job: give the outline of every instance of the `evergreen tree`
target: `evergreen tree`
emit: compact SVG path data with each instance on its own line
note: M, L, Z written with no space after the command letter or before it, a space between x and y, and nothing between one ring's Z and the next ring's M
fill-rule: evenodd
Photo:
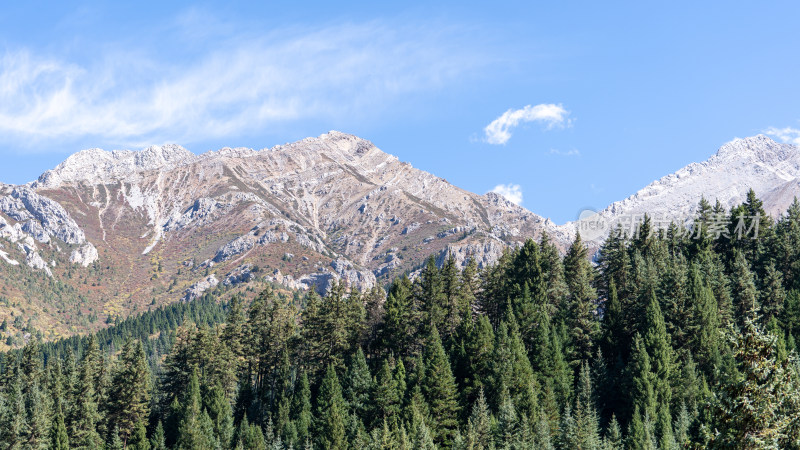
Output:
M102 439L97 430L97 424L101 419L96 401L91 364L85 359L81 365L79 377L74 395L73 409L70 422L72 426L70 433L70 442L74 445L81 447L92 448L102 448Z
M467 448L478 450L488 449L491 445L491 426L492 418L485 398L481 389L477 400L473 406L471 414L468 421L466 438L467 444Z
M401 398L398 392L397 380L395 378L393 372L394 361L390 358L385 360L377 374L374 383L374 394L375 418L376 424L385 421L391 424L395 424L400 412Z
M633 450L656 450L658 446L656 440L655 435L649 413L641 414L638 406L635 406L633 417L629 425L626 441L626 448Z
M797 442L800 437L800 386L798 382L795 356L782 360L777 357L776 338L761 331L753 317L744 318L744 326L740 333L732 329L728 332L728 338L735 352L735 359L742 376L731 379L723 379L717 387L718 401L713 407L714 425L717 432L712 441L715 447L735 446L739 448L784 448Z
M373 388L373 384L369 369L363 350L359 347L354 355L351 359L346 375L344 379L345 383L344 396L351 412L359 417L366 417L368 411L372 409L372 403L370 398Z
M311 392L308 378L305 372L300 375L297 388L296 388L292 404L292 422L297 434L297 443L304 443L310 437L309 432L312 426L313 419L311 405Z
M234 426L233 412L230 403L226 397L224 390L220 386L215 386L208 390L208 399L204 402L206 406L206 410L213 424L214 435L223 448L230 446L233 442Z
M750 311L754 311L759 308L753 276L749 268L749 265L743 253L737 251L734 256L734 260L732 270L732 275L734 298L734 304L738 324L743 324L745 319L749 316Z
M64 415L60 404L57 404L55 412L55 416L52 422L52 425L50 433L50 448L54 450L67 450L70 448L69 443L69 439L64 419Z
M444 328L444 324L447 313L446 305L447 301L442 276L438 268L434 257L430 256L427 260L423 269L420 274L415 290L429 324L439 330Z
M202 407L200 391L200 386L196 370L191 376L187 392L185 393L181 413L181 417L178 428L178 437L176 447L180 449L210 448L214 448L216 441L213 431L213 425L209 416Z
M150 408L150 384L151 376L142 345L140 341L128 340L124 346L119 358L113 379L114 390L111 396L111 419L117 428L123 443L127 442L138 422L144 420L149 416Z
M607 429L604 442L605 442L604 448L607 450L623 450L623 438L620 426L616 418L616 416L612 416L612 418Z
M13 374L10 380L5 383L5 391L3 396L5 401L0 429L2 433L2 442L6 443L8 449L19 449L23 447L29 428L26 418L25 406L21 380L18 367L6 369Z
M759 302L762 308L762 319L766 324L773 318L777 318L782 316L784 304L786 297L786 292L783 286L784 284L782 275L771 262L766 268L762 283Z
M632 353L632 360L629 366L630 374L632 379L631 404L634 411L638 411L639 414L637 427L643 424L642 420L644 415L650 416L655 414L657 405L657 398L654 386L653 373L651 367L650 359L643 340L639 334L634 337ZM638 433L644 428L635 428L635 432ZM640 440L640 436L637 435L633 440ZM634 413L634 421L636 418L636 413Z
M715 371L719 365L721 356L719 339L720 333L720 325L718 305L710 288L704 285L698 268L695 264L691 269L692 287L692 297L695 310L694 317L694 323L691 328L693 339L692 348L701 369L706 376L714 376Z
M646 312L643 342L650 359L652 374L653 390L659 409L668 411L672 401L672 390L670 385L673 375L674 355L659 304L655 297L655 293L651 291L650 301L646 308ZM648 409L646 411L651 414L650 417L656 417L655 411Z
M459 409L457 387L451 371L450 364L439 337L438 332L434 329L431 334L425 355L425 374L423 382L423 392L430 405L430 412L432 421L435 425L435 442L446 447L450 445L458 424Z
M598 449L601 443L599 433L599 420L596 411L594 393L589 366L585 361L581 367L579 376L577 393L575 401L574 416L574 432L576 448L587 449Z
M459 348L458 360L462 363L455 367L454 374L460 382L459 389L463 394L464 404L472 404L477 398L478 392L484 389L484 385L491 376L491 362L493 357L495 337L489 319L481 314L475 321L468 331Z
M342 396L340 384L332 363L328 368L319 390L317 399L316 420L315 424L317 441L322 448L331 449L343 449L348 447L345 438L345 428L346 406Z
M52 396L54 417L51 423L50 436L50 448L54 450L69 450L69 438L65 422L65 416L63 408L63 391L61 366L60 362L56 362L54 370L52 374L50 392Z
M587 250L582 241L578 232L564 259L564 271L569 291L569 301L566 321L575 351L572 362L576 365L583 361L589 361L595 353L594 343L599 331L599 326L596 319L596 293L592 285L594 278L594 272L587 255Z
M159 421L151 439L151 450L166 450L166 442L164 430L163 425L161 421Z
M140 420L136 425L126 447L135 450L150 450L150 443L147 438L146 431L146 427L145 420Z

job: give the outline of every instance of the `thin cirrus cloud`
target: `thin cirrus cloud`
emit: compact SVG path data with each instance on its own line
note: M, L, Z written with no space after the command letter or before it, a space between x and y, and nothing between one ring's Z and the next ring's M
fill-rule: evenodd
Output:
M430 28L402 29L374 23L362 25L351 24L316 30L279 30L266 36L242 36L211 45L203 53L178 62L158 57L155 49L113 47L98 57L67 59L47 56L22 48L0 54L0 140L9 143L88 138L121 145L143 145L162 140L196 141L252 131L294 120L334 118L379 112L387 103L410 94L433 91L445 87L493 61L493 53L476 42L473 46L464 45L459 31Z
M521 109L510 109L497 118L484 128L485 135L485 139L489 144L498 145L506 144L512 136L511 131L516 127L522 123L535 122L543 124L546 129L567 126L570 124L569 113L561 104L539 104L534 106L528 105Z
M554 149L550 149L548 154L555 155L569 157L576 156L580 156L580 152L576 149L564 150Z
M517 205L521 204L523 200L523 195L522 190L520 185L516 184L499 184L493 188L490 192L496 193L502 196L511 202Z
M787 143L791 143L796 145L800 145L800 129L789 127L781 128L771 127L763 131L765 134L776 137L783 142Z

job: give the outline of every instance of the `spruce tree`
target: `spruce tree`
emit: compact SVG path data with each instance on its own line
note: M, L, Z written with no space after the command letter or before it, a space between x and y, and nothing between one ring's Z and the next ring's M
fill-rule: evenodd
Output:
M643 339L637 334L634 338L631 354L632 360L629 366L630 375L632 380L631 387L631 405L634 411L638 411L640 424L644 415L651 416L655 414L657 405L657 396L654 386L653 373L651 367L650 357L645 346ZM639 436L632 438L639 441ZM638 427L635 433L639 433Z
M50 442L50 448L56 450L69 450L69 438L65 422L65 416L63 408L63 398L64 394L62 382L62 376L61 363L57 361L51 377L51 384L50 391L53 401L53 410L54 416L52 419L49 438Z
M490 448L492 442L491 433L491 426L492 418L485 398L481 389L477 400L473 406L471 415L468 420L467 427L466 441L469 449L481 450Z
M596 319L596 292L592 285L594 278L594 271L588 259L587 250L582 241L578 232L564 259L564 271L569 291L569 299L566 323L575 351L572 361L573 367L583 361L589 361L595 354L594 346L595 340L599 332L599 325Z
M392 424L396 423L398 417L400 412L401 398L398 393L397 381L394 376L393 371L393 367L394 363L392 359L385 359L374 381L374 392L375 424L379 424L382 420Z
M136 425L133 432L128 441L126 447L132 450L150 450L150 443L147 438L146 431L146 424L144 419L141 419Z
M72 445L89 448L100 448L102 445L102 439L97 430L97 424L101 419L98 409L94 388L93 375L90 364L85 361L81 365L79 378L77 382L74 398L73 409L70 422L72 427L70 431L70 441Z
M655 293L651 291L650 300L646 308L646 312L643 342L649 356L651 365L654 395L660 409L668 411L672 401L672 391L670 383L673 377L674 355L659 304L655 297ZM647 412L651 414L651 418L656 418L655 411L647 409Z
M784 448L797 442L800 437L800 386L798 382L796 356L782 360L777 357L776 337L763 332L756 323L756 317L746 317L741 333L731 329L728 333L728 339L735 352L735 360L741 376L733 378L723 378L715 389L718 394L718 401L713 407L714 425L716 432L711 443L716 447L734 446L747 449L766 448Z
M437 331L433 328L425 353L425 373L423 381L423 392L430 406L431 421L435 424L434 434L436 443L443 446L449 446L451 442L458 425L459 408L457 387L451 371L449 360L444 350Z
M692 334L692 349L697 358L699 366L706 376L714 376L716 370L720 363L720 323L718 305L711 289L703 284L697 265L693 265L690 275L692 282L692 296L694 307L694 323L691 328Z
M64 415L60 404L57 404L55 411L55 416L53 419L50 432L50 441L49 448L53 450L67 450L70 448L69 443L69 439L64 419Z
M166 440L163 425L161 421L158 421L158 423L151 439L151 450L166 450Z
M123 442L127 441L139 421L144 420L149 416L150 408L150 384L151 376L142 345L140 341L128 340L123 348L117 364L113 378L114 391L111 396L111 418L118 429Z
M749 316L750 312L758 309L759 305L757 301L756 290L752 273L749 267L749 263L742 252L735 252L733 260L732 275L732 289L734 293L734 305L738 324L743 325L745 320Z
M348 447L345 437L345 428L346 406L342 396L341 387L334 366L330 364L320 386L317 398L316 417L315 425L317 442L322 448L331 449L343 449Z
M310 437L309 433L312 426L313 418L312 413L310 384L306 373L304 371L300 376L293 398L291 412L292 422L296 431L298 444L303 443Z
M351 358L344 381L345 383L344 396L351 412L360 417L366 417L368 411L372 409L372 403L370 398L373 388L373 383L372 379L363 350L359 347L356 352Z
M596 411L594 390L592 384L591 375L588 363L584 362L581 367L578 381L578 385L574 411L575 441L578 446L574 448L589 449L595 449L600 447L599 424L599 419Z

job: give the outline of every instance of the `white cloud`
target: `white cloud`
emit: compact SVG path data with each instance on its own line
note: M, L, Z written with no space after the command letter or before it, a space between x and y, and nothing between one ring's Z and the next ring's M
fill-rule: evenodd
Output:
M571 156L579 156L580 152L576 149L572 149L564 151L556 149L550 149L549 152L550 154L555 155L570 157Z
M498 194L504 197L511 202L515 204L520 205L523 200L523 196L521 186L517 184L501 184L496 186L490 191Z
M528 105L521 109L514 110L510 109L497 118L484 128L487 143L498 145L506 143L511 137L511 130L521 123L530 122L539 122L545 125L547 130L559 126L569 125L569 121L566 117L570 114L561 104L539 104L534 106Z
M789 127L782 128L770 127L764 131L765 134L776 137L783 142L795 144L796 145L800 145L800 129Z
M0 140L15 143L88 138L111 144L137 146L164 141L191 142L278 127L292 120L337 118L358 115L370 117L395 100L414 93L434 91L490 63L496 57L476 43L465 46L459 32L432 27L401 29L374 23L362 25L348 24L317 30L285 29L255 36L242 35L221 39L208 39L209 44L179 60L166 60L157 49L125 47L125 43L100 48L100 56L88 58L48 57L23 48L0 53Z

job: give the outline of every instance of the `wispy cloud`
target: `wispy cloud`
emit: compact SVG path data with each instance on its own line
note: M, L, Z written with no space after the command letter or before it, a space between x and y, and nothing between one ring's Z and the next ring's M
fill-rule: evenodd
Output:
M564 150L554 149L550 149L548 154L555 155L564 156L566 157L579 156L580 152L576 149Z
M522 203L523 199L523 195L522 190L520 185L516 184L501 184L496 186L490 191L498 194L504 197L511 202L518 205Z
M551 129L555 127L564 126L570 123L568 118L569 112L561 104L539 104L534 106L528 105L521 109L510 109L497 118L484 128L487 143L496 145L505 144L512 137L511 130L521 123L532 122L538 122L544 124L546 129Z
M71 60L41 55L24 48L0 54L0 140L10 142L44 141L62 139L92 138L121 145L139 145L166 140L186 142L227 136L277 126L292 120L330 118L359 114L368 117L405 95L436 90L490 62L490 52L459 43L461 36L431 27L399 29L377 23L344 25L317 30L277 30L265 36L243 36L221 40L180 61L167 60L155 50L110 46L97 58Z
M797 145L800 145L800 129L789 127L781 128L771 127L763 131L765 134L776 137L783 142L790 143Z

